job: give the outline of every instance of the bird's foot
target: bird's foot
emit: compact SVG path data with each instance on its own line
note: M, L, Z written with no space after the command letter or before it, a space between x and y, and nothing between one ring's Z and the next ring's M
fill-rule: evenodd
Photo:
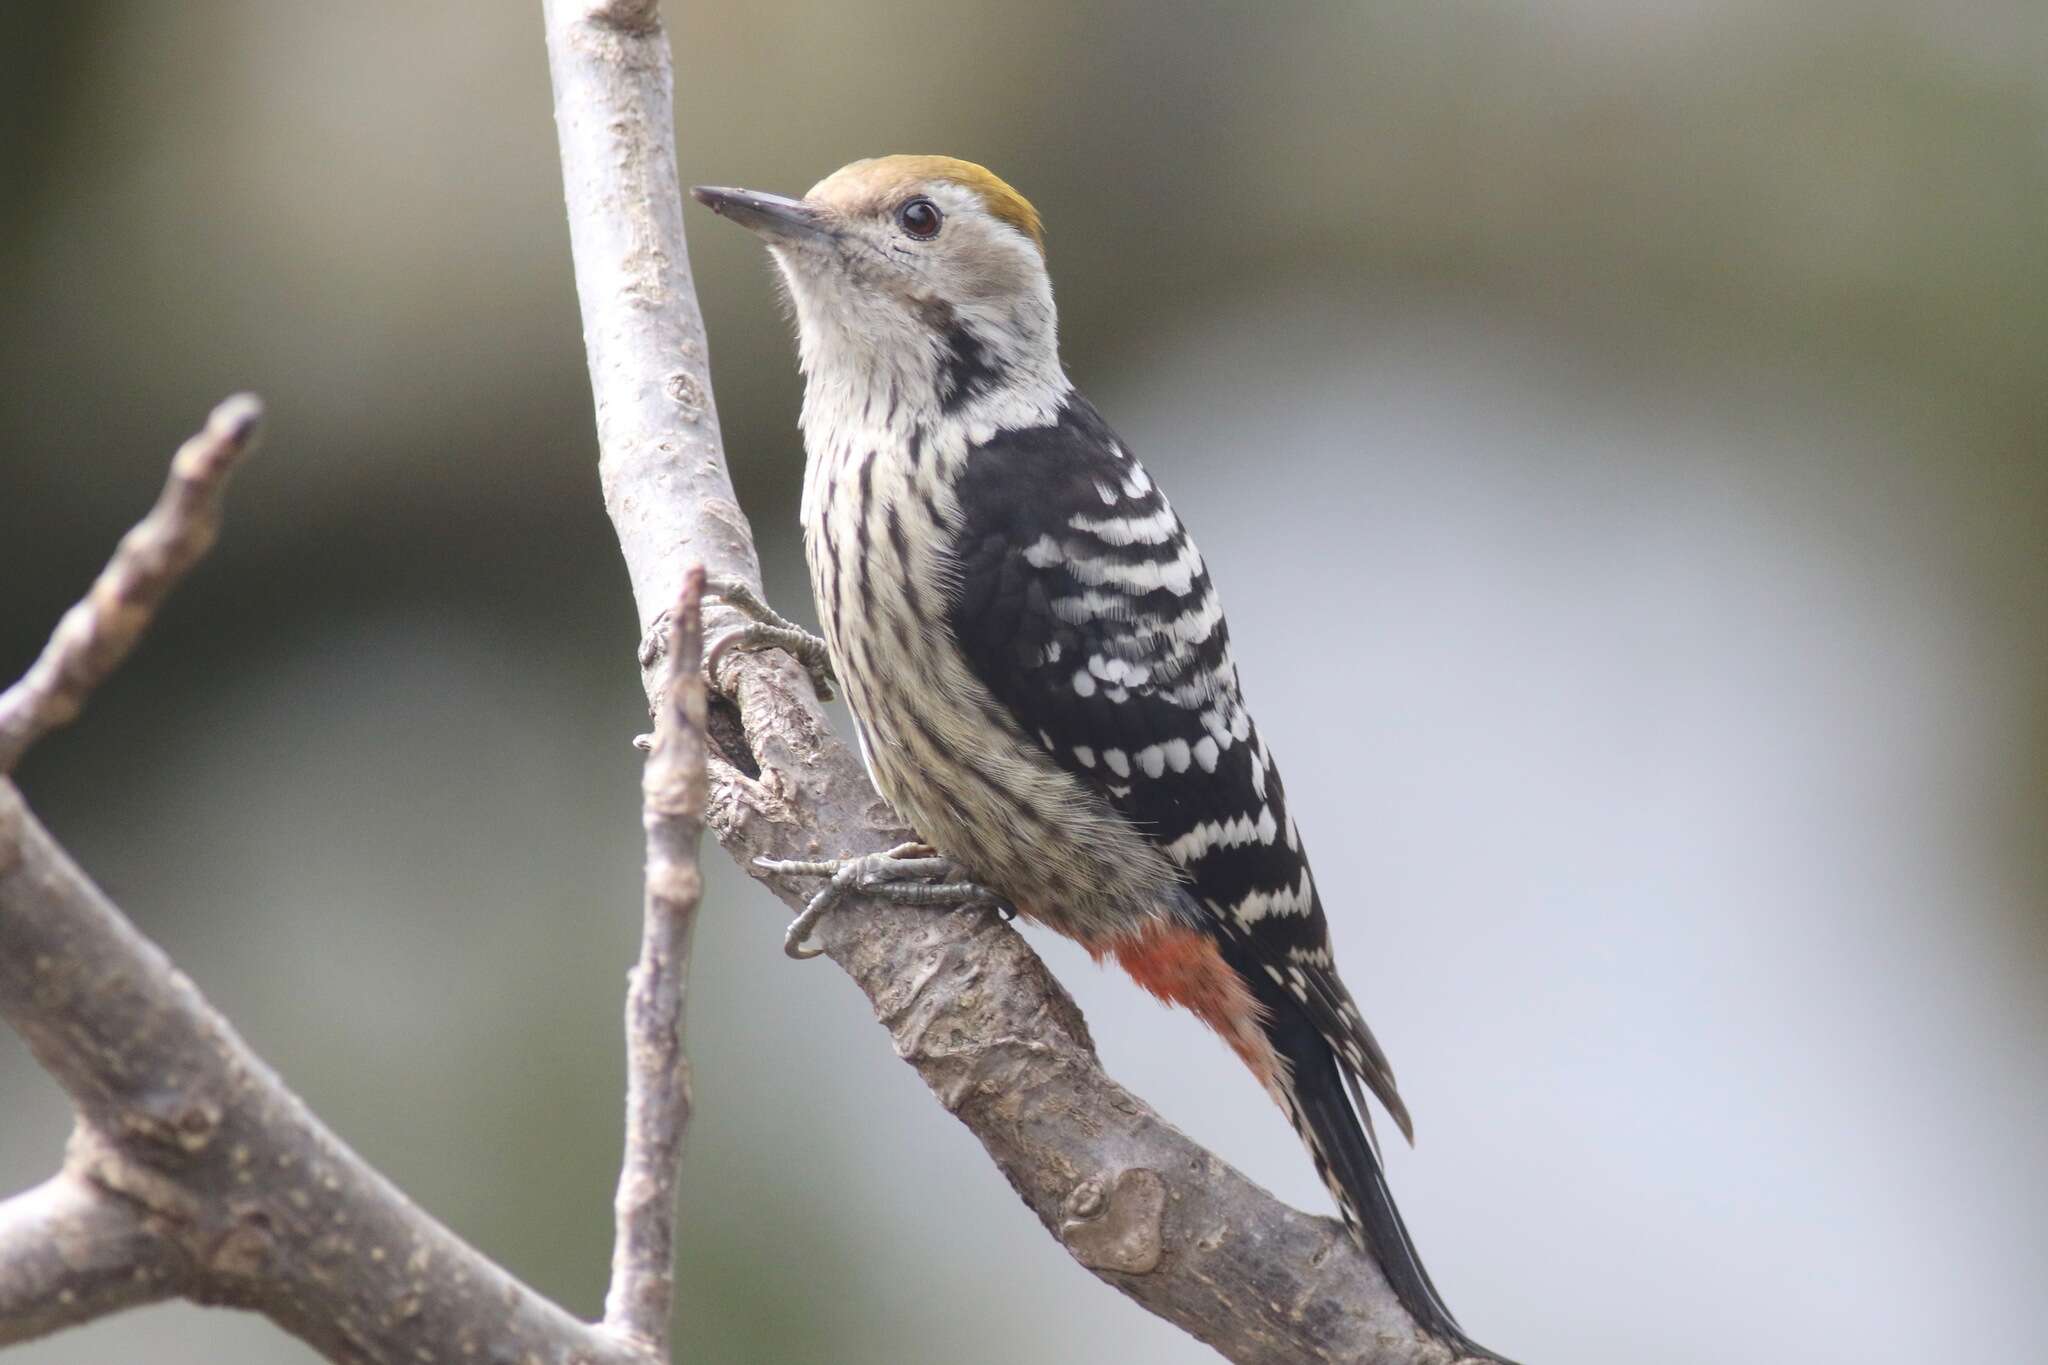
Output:
M966 878L960 867L925 844L911 841L881 853L831 860L812 861L757 858L754 866L775 876L820 877L827 879L789 926L784 939L784 951L792 958L807 959L823 952L804 943L822 916L850 894L862 894L910 905L992 906L1006 912L998 896Z
M720 634L710 645L705 654L705 673L716 684L719 666L726 654L733 649L752 651L775 648L785 650L806 669L821 700L832 700L834 676L824 639L810 633L770 608L750 586L736 579L714 574L706 579L705 596L717 600L748 619L745 623Z

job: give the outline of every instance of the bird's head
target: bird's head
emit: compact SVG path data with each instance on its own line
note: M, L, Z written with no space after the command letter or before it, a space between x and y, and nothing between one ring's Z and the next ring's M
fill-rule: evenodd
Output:
M699 186L692 191L698 201L762 237L786 282L798 325L802 363L815 399L820 385L848 399L883 392L904 405L957 413L977 404L1016 402L1067 387L1057 356L1056 318L1038 213L1015 189L980 165L943 156L899 155L854 162L825 178L800 199L740 189Z

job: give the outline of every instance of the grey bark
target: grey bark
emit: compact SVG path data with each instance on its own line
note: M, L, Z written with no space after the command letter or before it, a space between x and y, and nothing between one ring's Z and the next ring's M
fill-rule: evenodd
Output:
M168 1295L259 1310L333 1360L393 1364L462 1359L484 1347L510 1352L508 1359L648 1365L649 1354L623 1337L588 1326L533 1292L419 1209L313 1116L158 949L135 930L35 820L10 782L0 781L0 1009L78 1106L81 1124L57 1181L0 1203L0 1285L0 1344L17 1342L88 1317L79 1299L101 1312ZM84 1247L74 1274L53 1276L38 1218L60 1245ZM122 1255L148 1288L115 1289Z
M649 855L645 945L628 1004L629 1108L614 1286L605 1323L587 1325L536 1293L419 1209L309 1112L172 963L125 919L36 821L12 783L0 774L0 1011L74 1103L78 1124L56 1176L0 1203L0 1347L168 1296L258 1310L335 1361L395 1365L474 1359L590 1365L652 1365L667 1358L676 1161L688 1108L680 1032L689 925L697 903L697 845L705 801L703 687L694 674L701 647L693 582L670 629L670 652L692 669L664 711L644 785ZM221 405L204 431L178 452L166 490L21 682L0 696L0 756L12 763L39 734L72 717L147 627L154 609L214 538L225 477L249 446L259 406L245 397Z
M604 1322L666 1356L672 1312L675 1215L681 1144L692 1106L690 1069L683 1047L683 1024L692 930L703 892L699 855L707 796L707 690L701 673L703 572L686 572L681 596L670 618L665 650L672 668L643 771L643 820L646 848L642 947L630 980L626 1006L628 1081L626 1143L615 1203L615 1248Z
M148 1225L142 1208L100 1187L80 1173L67 1169L42 1184L0 1203L0 1343L29 1339L125 1309L157 1301L176 1292L190 1278L187 1262Z

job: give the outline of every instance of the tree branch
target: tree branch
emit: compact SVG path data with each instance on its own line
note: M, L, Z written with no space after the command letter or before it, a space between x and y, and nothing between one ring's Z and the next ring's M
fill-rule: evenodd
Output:
M578 295L594 393L603 497L622 545L643 631L671 606L685 571L693 562L759 587L759 571L750 527L737 505L726 468L709 376L703 326L685 252L672 123L672 84L668 45L653 0L544 0L546 37ZM656 659L644 675L652 693L658 680Z
M151 1237L130 1240L139 1249L168 1248L134 1264L189 1267L164 1285L200 1302L255 1308L336 1361L458 1360L482 1346L551 1361L577 1354L608 1365L649 1365L645 1349L583 1323L530 1290L415 1206L314 1117L168 960L122 917L31 816L11 783L0 781L0 1009L78 1106L85 1132L72 1144L60 1182L91 1188L138 1219ZM142 1300L106 1296L110 1268L105 1245L84 1266L38 1280L43 1296L0 1316L0 1341L20 1340L89 1315L52 1311L92 1295L105 1311ZM33 1236L37 1203L22 1214L11 1200L8 1227ZM1 1242L0 1258L19 1262L20 1244Z
M1110 1285L1239 1362L1445 1362L1451 1353L1419 1333L1376 1269L1332 1221L1291 1210L1182 1135L1102 1072L1078 1009L1021 938L990 914L929 912L864 899L826 918L817 938L865 992L898 1048L945 1106L971 1129L1033 1212L1072 1255ZM760 577L750 531L732 496L713 406L703 333L687 263L674 154L669 43L651 4L632 5L633 22L621 25L615 7L582 0L546 0L548 44L575 268L597 414L601 479L646 629L652 627L687 562L757 587ZM738 702L744 739L712 723L724 751L714 769L710 821L724 848L751 871L755 857L810 858L879 851L908 836L828 725L804 674L785 654L733 652L720 668L720 690ZM648 650L643 679L657 696L659 648ZM802 889L770 885L793 910Z
M21 679L0 696L0 777L12 772L22 756L43 734L76 718L89 695L131 652L171 589L210 548L219 530L221 501L228 475L253 443L263 406L253 395L239 394L222 401L211 413L204 428L176 451L166 483L154 508L126 535L85 599L65 615L42 654Z
M0 1346L27 1340L111 1313L170 1297L184 1283L190 1268L174 1246L150 1230L140 1209L67 1170L0 1203Z
M163 954L131 925L34 819L11 782L0 776L0 1011L71 1098L80 1120L58 1176L0 1204L0 1346L170 1295L258 1310L335 1361L399 1365L477 1358L612 1365L657 1365L666 1328L636 1331L644 1304L665 1308L668 1291L629 1293L621 1330L584 1323L531 1290L414 1205L311 1114ZM172 582L202 554L217 528L220 480L251 439L256 403L231 399L178 455L164 497L122 544L90 595L69 613L31 674L5 695L11 755L72 714L129 649ZM668 726L684 794L660 812L664 870L657 897L672 917L687 886L690 735L701 735L701 705L695 730ZM672 1202L676 1103L660 1095L661 1079L643 1077L639 1170ZM669 965L653 992L679 1001L683 917L657 941ZM636 1247L669 1241L670 1224L660 1205L634 1213Z
M643 820L647 838L642 948L630 982L626 1011L629 1075L625 1151L617 1195L612 1281L605 1309L605 1325L666 1354L672 1309L675 1205L682 1137L691 1112L691 1081L682 1036L691 933L703 890L698 858L706 804L706 687L701 674L703 570L688 571L667 634L668 679L643 777Z

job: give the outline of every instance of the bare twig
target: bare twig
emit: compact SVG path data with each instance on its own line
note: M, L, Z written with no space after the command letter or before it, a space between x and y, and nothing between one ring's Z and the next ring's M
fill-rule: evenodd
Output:
M57 1176L0 1204L0 1346L169 1295L259 1310L336 1361L399 1365L471 1359L657 1365L662 1355L636 1336L583 1323L525 1286L419 1209L320 1123L162 954L93 885L28 811L13 783L0 775L0 1011L72 1099L79 1123ZM86 600L69 615L28 677L5 695L10 755L70 716L134 643L155 605L212 540L225 470L247 445L258 408L253 398L223 403L206 430L178 453L164 498L124 541Z
M213 544L220 525L220 502L230 472L252 446L263 408L255 396L241 393L225 400L212 411L204 428L183 444L172 460L169 477L154 507L125 537L86 597L64 616L41 655L23 677L0 697L0 777L12 771L22 756L42 735L76 718L90 695L132 651L170 590Z
M77 1205L69 1190L87 1189L127 1212L147 1236L128 1238L138 1270L197 1301L257 1309L334 1360L414 1365L423 1359L458 1361L485 1351L504 1359L586 1360L612 1365L651 1365L645 1348L581 1322L532 1291L414 1205L312 1115L179 971L114 908L29 813L12 784L0 779L0 1009L79 1109L81 1124L51 1200ZM32 1278L36 1298L9 1301L0 1317L0 1342L23 1339L85 1317L71 1308L90 1295L104 1311L143 1299L108 1297L113 1244L104 1242L77 1266ZM36 1236L40 1200L0 1224L21 1236ZM1 1244L0 1261L20 1262L20 1246Z
M626 1009L629 1076L625 1149L617 1195L612 1277L604 1324L665 1354L672 1312L675 1205L681 1143L691 1108L690 1074L682 1040L691 933L703 889L698 856L706 809L706 687L701 673L703 569L688 571L680 599L668 619L666 696L656 707L657 721L643 777L643 821L646 833L646 883L641 954L632 974Z
M1032 1210L1077 1260L1133 1299L1239 1362L1445 1362L1450 1352L1420 1335L1371 1261L1331 1221L1291 1210L1179 1133L1102 1072L1079 1012L1020 937L989 914L947 914L858 900L820 925L824 946L867 995L896 1043L943 1104L972 1130ZM548 42L573 253L595 399L601 480L646 629L655 623L687 561L756 587L759 572L749 528L732 497L710 391L702 328L687 265L674 156L668 39L644 4L624 27L587 0L546 0ZM751 871L755 857L810 858L880 851L908 837L847 748L833 737L803 671L782 652L731 653L718 679L739 705L741 734L715 708L710 823L728 852ZM660 649L645 651L643 681L658 694ZM773 889L794 909L806 888L782 884Z
M141 1207L108 1192L67 1170L0 1203L0 1346L26 1340L114 1312L163 1299L178 1291L190 1269L186 1259L169 1242L150 1231Z

